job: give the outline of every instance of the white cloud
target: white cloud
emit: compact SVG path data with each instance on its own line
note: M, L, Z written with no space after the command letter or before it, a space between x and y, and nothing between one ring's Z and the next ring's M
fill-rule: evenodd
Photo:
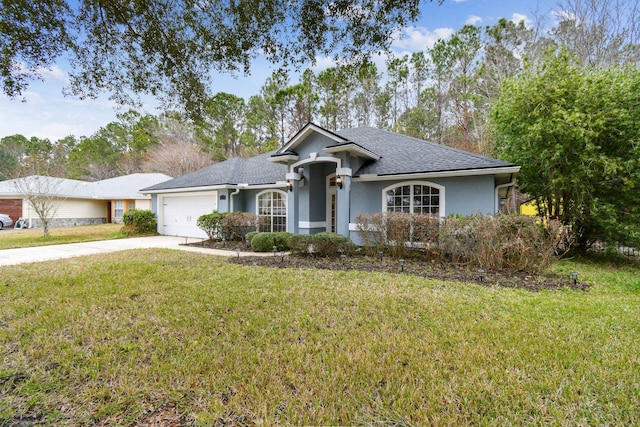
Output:
M69 75L58 66L54 65L53 67L47 68L41 67L37 69L37 73L41 75L45 83L51 83L55 82L59 83L68 84L70 83Z
M311 68L314 72L315 73L321 72L329 68L335 67L337 65L334 59L330 57L324 56L317 56L315 59L315 63Z
M483 21L484 20L480 17L476 15L469 15L466 21L465 22L466 25L475 25Z
M530 28L532 24L532 20L526 15L518 13L513 13L511 19L511 21L517 24L522 21L524 21L525 26L529 28Z
M393 37L392 48L396 50L407 51L411 52L422 51L433 46L439 39L448 39L455 31L451 28L438 28L432 31L425 27L414 26L416 27L407 27L400 33L398 33Z
M452 0L454 4L455 3L463 3L469 0Z

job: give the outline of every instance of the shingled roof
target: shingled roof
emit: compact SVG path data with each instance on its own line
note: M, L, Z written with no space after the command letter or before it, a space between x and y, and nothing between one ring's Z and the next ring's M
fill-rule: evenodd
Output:
M284 181L288 166L281 164L275 164L267 160L276 152L273 151L250 158L233 158L159 184L140 190L146 192L184 188L203 187L225 185L247 184L251 185L274 184L279 181Z
M330 149L359 147L369 160L358 170L354 172L354 177L365 175L395 175L491 169L517 166L511 163L475 154L415 138L370 127L363 127L331 132L309 123L291 140L299 144L315 129L332 137L334 142L326 148ZM293 144L289 143L280 149L250 158L233 158L180 177L143 189L143 193L186 188L244 184L253 185L274 184L285 179L288 168L286 164L268 160L288 155L296 155L295 151L291 151Z
M483 156L415 138L370 127L361 127L334 132L349 141L333 145L338 146L353 143L379 155L380 159L368 162L357 171L354 171L354 176L367 175L388 175L473 170L517 166L511 163Z

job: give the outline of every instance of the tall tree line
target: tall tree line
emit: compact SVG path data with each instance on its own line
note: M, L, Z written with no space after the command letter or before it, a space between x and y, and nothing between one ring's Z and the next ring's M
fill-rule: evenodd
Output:
M237 156L249 156L274 149L281 145L306 123L312 121L332 130L356 126L373 126L483 154L500 155L502 148L495 143L488 126L489 114L500 94L504 81L521 73L525 67L543 66L547 52L562 49L571 52L577 65L584 67L618 66L639 63L637 12L638 2L566 0L556 24L544 31L544 16L532 27L501 18L494 26L464 26L447 39L442 39L421 51L401 56L389 57L384 71L372 62L346 63L320 71L304 70L294 82L285 72L274 72L264 83L259 92L246 100L231 93L219 93L207 99L197 116L172 111L156 116L128 112L90 136L70 136L54 142L16 135L0 139L0 179L8 179L27 167L49 165L48 173L52 175L94 180L135 172L163 172L175 177L214 162Z

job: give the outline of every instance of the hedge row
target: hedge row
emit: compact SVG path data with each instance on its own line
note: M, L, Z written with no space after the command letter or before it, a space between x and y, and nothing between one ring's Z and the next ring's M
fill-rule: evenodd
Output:
M301 235L283 232L276 232L272 233L266 232L261 233L255 232L247 233L247 241L251 246L252 250L256 252L266 252L273 251L275 246L277 251L285 250L297 255L313 255L325 257L332 257L352 253L356 247L347 237L334 233L324 232L311 235Z
M535 273L545 270L550 264L563 240L564 233L562 224L558 221L541 222L539 218L517 215L503 215L489 216L479 215L438 218L400 213L378 214L357 216L357 225L365 250L371 253L382 251L398 257L405 257L412 248L420 248L435 260L465 264L471 267L489 269L500 269L511 268Z

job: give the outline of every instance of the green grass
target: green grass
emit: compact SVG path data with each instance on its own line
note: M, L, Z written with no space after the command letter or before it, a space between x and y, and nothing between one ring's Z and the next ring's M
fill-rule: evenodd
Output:
M126 237L119 231L123 228L121 224L102 224L100 225L52 228L48 237L43 237L43 233L42 229L11 230L9 229L0 231L0 249L20 248L82 242L113 239Z
M144 420L155 409L168 407L193 425L213 425L222 422L312 425L640 425L640 269L637 265L613 266L571 261L559 262L555 268L564 274L576 269L592 286L588 292L570 290L534 292L439 281L393 274L250 267L225 263L221 258L169 250L127 252L0 269L0 425L10 424L21 417L30 417L46 425L130 425Z

